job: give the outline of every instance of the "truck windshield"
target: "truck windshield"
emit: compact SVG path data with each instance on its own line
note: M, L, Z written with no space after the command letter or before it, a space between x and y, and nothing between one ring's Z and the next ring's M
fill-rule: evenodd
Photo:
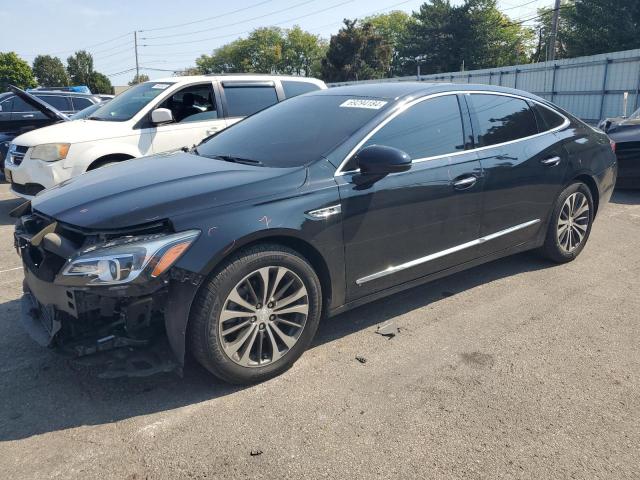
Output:
M289 99L259 112L221 132L209 140L197 147L197 154L213 158L234 159L263 166L284 168L306 165L328 154L392 103L381 99L320 94L308 94Z
M166 82L146 82L135 86L122 93L101 107L87 118L91 120L112 121L126 121L130 119L140 111L144 107L173 84Z

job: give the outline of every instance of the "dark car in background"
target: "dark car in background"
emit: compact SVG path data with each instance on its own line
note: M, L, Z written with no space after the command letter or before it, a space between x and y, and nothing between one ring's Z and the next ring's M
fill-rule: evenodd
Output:
M628 117L608 118L600 123L599 127L615 142L619 168L617 186L623 188L640 188L640 108Z
M79 356L118 347L142 347L164 334L180 364L188 353L218 377L235 384L262 381L288 369L311 343L320 319L434 279L525 250L536 249L558 263L573 261L586 245L596 214L611 197L616 177L616 159L607 136L541 98L525 92L500 87L402 82L332 88L292 98L244 119L189 151L151 156L86 173L43 192L13 212L18 219L14 235L25 273L22 319L32 335L44 344Z
M12 139L26 132L62 121L67 117L95 104L101 103L104 99L97 95L68 91L39 89L26 92L11 85L10 91L0 94L0 170L2 170L7 152Z

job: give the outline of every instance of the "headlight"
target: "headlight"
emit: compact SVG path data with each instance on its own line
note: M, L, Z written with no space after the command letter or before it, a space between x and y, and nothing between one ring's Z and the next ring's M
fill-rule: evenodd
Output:
M94 286L107 285L114 285L132 282L138 278L147 279L158 277L173 265L185 252L200 234L199 230L192 230L181 233L168 235L157 235L142 237L127 237L86 249L68 261L57 281L61 284Z
M55 144L51 144L44 144L33 147L30 158L50 162L61 160L66 158L71 144L65 143Z

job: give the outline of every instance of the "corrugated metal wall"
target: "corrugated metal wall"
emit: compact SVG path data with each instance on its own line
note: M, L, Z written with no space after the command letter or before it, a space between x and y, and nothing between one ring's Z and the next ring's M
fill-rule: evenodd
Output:
M420 81L486 84L499 85L525 90L549 100L586 121L594 123L603 118L623 115L623 98L626 91L628 93L627 108L627 116L640 106L640 49L632 50L556 61L480 70L419 76ZM374 81L333 83L328 86L336 86L357 83L369 83L383 81L417 81L417 76L408 76Z

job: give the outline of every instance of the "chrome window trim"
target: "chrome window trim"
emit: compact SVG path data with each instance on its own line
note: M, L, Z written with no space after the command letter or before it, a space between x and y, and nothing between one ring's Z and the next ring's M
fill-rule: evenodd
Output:
M541 219L535 219L479 238L429 255L412 260L396 266L392 266L386 269L366 276L356 280L356 284L359 286L370 281L390 275L412 267L420 265L462 250L476 246L486 242L540 223Z
M346 156L340 164L333 176L342 176L347 174L358 173L360 169L344 171L343 168L357 151L376 133L388 123L402 113L413 106L424 101L434 98L451 95L462 95L485 94L510 97L538 104L550 110L563 118L564 122L559 126L536 134L497 144L434 156L412 159L412 163L419 163L431 160L448 157L454 157L460 155L499 147L531 139L561 130L570 125L570 121L566 116L559 112L534 99L519 95L504 92L484 91L464 91L453 91L443 92L427 95L410 101L403 105L395 112L386 118L366 135Z

